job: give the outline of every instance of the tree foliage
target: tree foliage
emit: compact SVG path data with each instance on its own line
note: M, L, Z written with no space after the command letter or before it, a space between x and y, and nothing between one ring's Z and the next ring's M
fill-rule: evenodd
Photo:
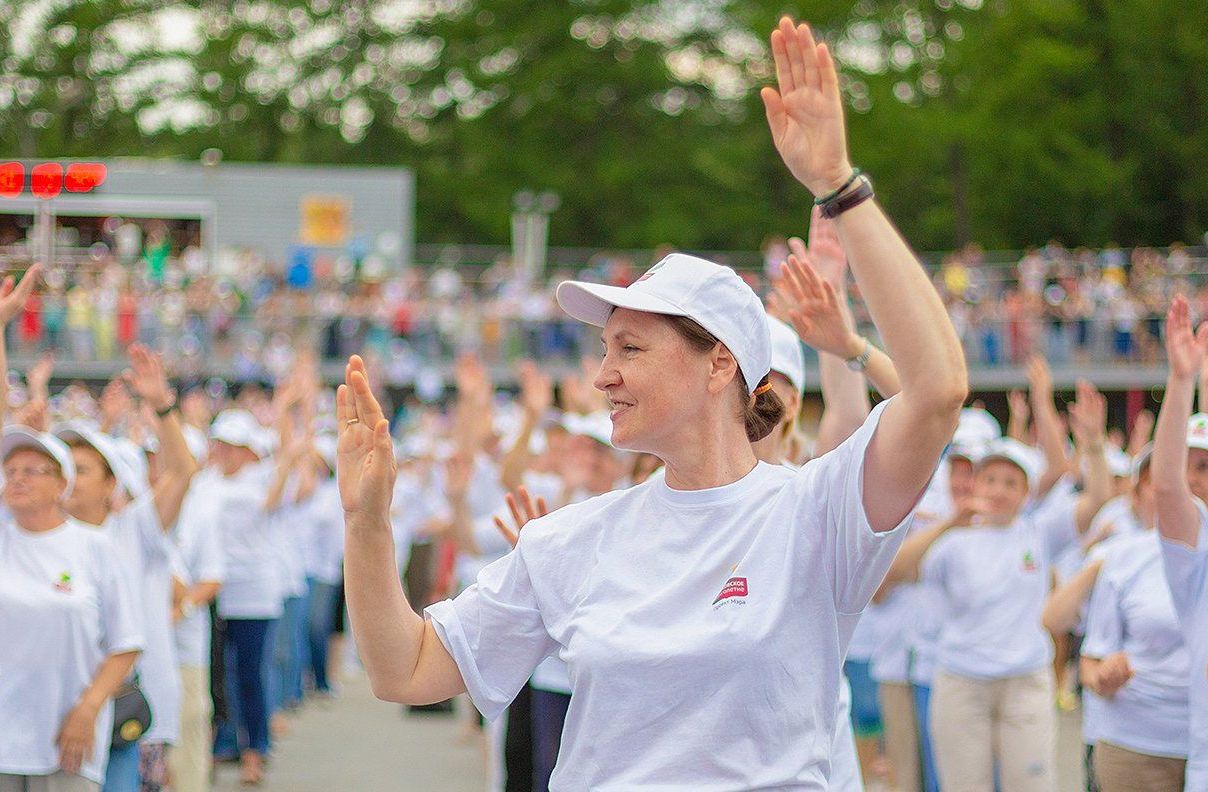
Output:
M556 190L563 198L550 234L557 244L614 246L753 247L765 234L801 232L809 197L786 175L771 146L755 88L771 78L765 36L784 5L763 0L336 0L9 0L0 9L0 149L21 157L143 155L197 157L205 148L219 147L228 160L406 165L418 172L418 235L424 241L506 242L511 195L523 188ZM1203 125L1208 77L1208 6L1163 0L818 0L810 12L841 58L854 159L874 176L882 199L916 246L940 249L973 239L989 246L1025 246L1055 237L1071 244L1158 244L1199 238L1208 220L1208 136Z

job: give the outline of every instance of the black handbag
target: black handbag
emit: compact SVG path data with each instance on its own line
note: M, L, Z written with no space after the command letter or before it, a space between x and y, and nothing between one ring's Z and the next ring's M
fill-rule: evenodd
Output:
M122 748L138 741L152 725L152 713L148 702L139 685L137 676L123 683L113 696L114 714L111 748Z

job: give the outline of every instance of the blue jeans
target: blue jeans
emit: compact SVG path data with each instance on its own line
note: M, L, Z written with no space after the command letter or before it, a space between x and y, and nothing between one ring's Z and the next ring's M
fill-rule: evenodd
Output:
M333 629L335 602L337 591L337 585L322 582L314 578L308 578L309 595L308 610L307 638L309 646L309 663L317 692L326 692L330 689L327 672L328 652L328 643Z
M568 709L571 699L571 695L532 688L531 693L531 725L533 760L533 792L547 792L551 775L557 761L561 737Z
M101 792L140 792L141 784L139 766L139 746L136 741L121 748L111 747L105 780Z
M269 630L276 620L260 619L228 619L226 623L226 651L229 685L231 689L230 706L231 723L239 726L237 738L240 748L253 750L265 755L269 749L268 716L268 701L265 683L266 675L265 665Z
M924 792L939 792L938 775L936 771L934 755L929 732L929 711L930 687L917 684L913 686L915 698L915 707L922 758L922 763L924 786Z
M302 669L307 608L305 596L287 598L282 617L278 622L272 642L272 660L269 677L270 712L275 713L284 708L298 706L302 699Z
M870 662L850 659L844 662L843 671L851 684L852 692L851 717L855 738L876 738L882 734L883 728L878 697L878 687L870 672Z

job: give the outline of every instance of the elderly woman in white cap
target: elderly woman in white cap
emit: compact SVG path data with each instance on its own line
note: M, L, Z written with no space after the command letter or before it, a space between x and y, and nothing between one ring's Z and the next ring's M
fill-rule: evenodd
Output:
M131 367L125 379L154 417L163 465L154 490L148 485L145 456L126 441L110 437L81 424L64 424L54 434L70 446L76 470L76 484L65 504L68 513L81 523L111 533L129 579L136 582L142 616L142 632L147 643L137 667L141 687L151 707L152 725L139 741L113 750L107 773L105 790L156 790L167 783L167 747L179 740L180 687L171 617L172 583L171 553L173 545L169 535L197 467L185 441L173 395L158 357L139 345L129 347Z
M10 426L0 441L4 479L3 500L13 519L0 523L0 644L0 789L4 792L97 792L105 776L114 714L110 699L131 671L143 643L133 581L124 572L110 535L87 528L67 515L62 506L76 479L71 451L55 436Z
M1169 368L1167 387L1157 423L1151 462L1164 571L1190 659L1189 702L1189 751L1185 779L1187 790L1208 789L1208 593L1208 508L1208 415L1197 415L1190 421L1196 378L1208 356L1208 324L1202 324L1193 332L1187 299L1177 296L1167 316L1166 343Z
M339 476L347 523L345 582L360 653L377 696L404 702L437 701L466 689L487 718L497 717L543 658L557 652L571 667L572 698L551 788L827 789L842 656L853 626L879 583L953 429L967 389L959 342L925 273L871 197L871 186L848 164L837 75L826 45L816 45L808 28L784 19L772 38L780 89L762 92L775 142L790 171L819 198L836 223L857 281L901 375L902 393L875 409L866 424L836 449L797 470L757 462L751 445L777 426L784 408L770 390L770 334L761 301L730 269L673 253L626 289L566 282L558 292L567 313L603 327L604 357L594 383L610 400L613 446L653 453L665 461L665 475L567 507L528 524L515 550L487 568L458 599L431 606L425 620L411 611L395 576L388 513L393 465L387 422L369 390L362 360L353 357L338 397L341 432Z
M1054 790L1056 724L1053 709L1052 644L1040 621L1048 585L1052 560L1083 533L1111 488L1104 448L1106 400L1086 383L1078 383L1078 400L1069 410L1077 445L1088 461L1087 490L1067 508L1028 513L1024 509L1040 477L1038 461L1029 447L1007 437L988 444L976 466L972 497L957 503L955 515L907 540L890 574L891 579L921 578L936 593L943 614L930 701L931 735L941 789L994 790L996 766L1002 792Z

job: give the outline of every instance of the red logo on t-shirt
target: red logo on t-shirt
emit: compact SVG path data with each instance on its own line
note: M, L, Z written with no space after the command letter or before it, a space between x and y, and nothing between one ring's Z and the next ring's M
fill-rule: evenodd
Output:
M726 583L713 603L715 605L724 600L737 597L746 597L748 594L748 585L747 578L743 577L731 577Z

